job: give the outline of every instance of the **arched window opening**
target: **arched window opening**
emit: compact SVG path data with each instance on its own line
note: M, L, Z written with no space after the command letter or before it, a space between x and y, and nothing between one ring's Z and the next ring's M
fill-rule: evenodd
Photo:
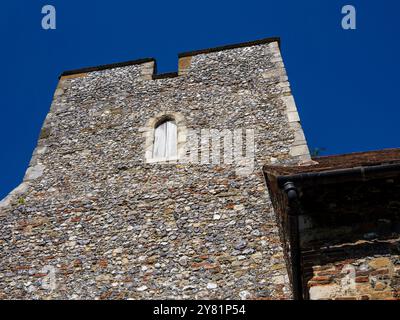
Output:
M177 159L177 127L175 121L170 119L166 119L157 125L155 129L154 139L153 158L160 159Z

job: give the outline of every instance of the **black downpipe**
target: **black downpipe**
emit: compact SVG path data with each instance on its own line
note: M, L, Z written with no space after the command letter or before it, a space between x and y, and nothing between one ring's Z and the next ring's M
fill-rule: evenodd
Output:
M283 185L283 189L286 193L288 198L289 208L288 216L289 220L289 231L290 251L292 274L292 287L294 300L303 300L303 295L302 293L303 289L302 285L301 266L300 242L299 233L299 224L298 220L299 212L299 208L298 193L296 188L293 182L288 181Z

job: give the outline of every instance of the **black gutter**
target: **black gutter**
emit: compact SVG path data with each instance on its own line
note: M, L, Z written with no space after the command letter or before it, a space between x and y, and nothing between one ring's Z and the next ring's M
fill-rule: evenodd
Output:
M317 179L321 183L329 183L336 182L339 180L345 181L348 180L358 180L365 181L372 178L376 178L378 174L384 175L385 173L389 173L398 172L400 175L400 163L394 163L390 164L384 164L372 166L362 166L353 168L345 169L341 169L331 170L316 172L309 172L290 175L281 176L277 177L277 181L279 188L283 188L286 182L291 182L295 183L300 181L302 185L306 183L313 184ZM335 180L330 179L335 177Z

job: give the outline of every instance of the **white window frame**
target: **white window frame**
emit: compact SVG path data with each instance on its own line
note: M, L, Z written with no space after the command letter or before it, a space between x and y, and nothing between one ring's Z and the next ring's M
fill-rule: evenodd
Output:
M183 114L179 112L169 111L165 111L157 114L153 117L149 118L147 122L144 127L140 127L139 130L142 134L145 140L144 147L144 159L145 163L172 163L170 164L178 163L181 159L185 159L185 155L186 151L185 149L187 136L187 130ZM176 144L177 142L176 151L176 156L171 157L154 157L154 151L155 133L157 126L166 121L174 121L176 125Z
M166 119L155 127L154 133L153 154L153 159L162 161L175 160L177 159L177 127L175 121L171 119Z

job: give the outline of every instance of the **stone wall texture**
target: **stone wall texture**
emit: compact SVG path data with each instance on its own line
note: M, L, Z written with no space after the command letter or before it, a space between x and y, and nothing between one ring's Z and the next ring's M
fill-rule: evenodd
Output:
M391 255L382 256L378 255L372 256L368 256L358 259L347 259L320 266L313 266L313 276L308 282L310 299L315 300L396 300L400 298L399 290L400 286L400 262L399 255Z
M152 79L154 61L61 77L24 181L0 203L0 298L7 299L290 299L291 292L275 217L263 179L261 165L268 163L296 164L309 158L308 151L277 43L273 42L208 53L181 58L179 75L171 78ZM187 129L255 129L255 170L246 176L238 175L233 164L146 163L146 125L159 114L180 114Z

